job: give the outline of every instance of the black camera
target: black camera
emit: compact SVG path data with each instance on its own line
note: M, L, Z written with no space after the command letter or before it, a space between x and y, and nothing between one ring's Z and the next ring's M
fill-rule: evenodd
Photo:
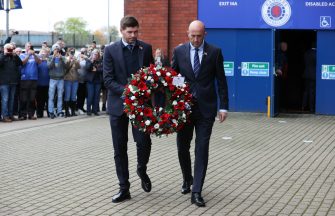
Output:
M13 36L14 35L18 35L20 33L17 31L12 31Z

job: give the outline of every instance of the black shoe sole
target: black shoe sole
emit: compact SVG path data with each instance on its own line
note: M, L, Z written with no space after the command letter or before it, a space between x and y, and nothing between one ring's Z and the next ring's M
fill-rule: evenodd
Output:
M118 203L128 200L132 199L131 198L130 194L129 196L127 196L119 200L114 200L112 199L113 204L114 203Z
M202 203L198 203L191 199L191 203L197 205L199 207L205 207L206 206L204 202L202 205Z
M187 189L189 190L182 190L181 193L183 194L187 194L191 192L191 189Z

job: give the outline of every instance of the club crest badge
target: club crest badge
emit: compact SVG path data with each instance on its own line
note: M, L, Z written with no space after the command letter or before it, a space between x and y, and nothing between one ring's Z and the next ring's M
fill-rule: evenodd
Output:
M291 7L287 0L266 0L263 5L262 8L262 17L265 22L269 25L275 27L283 26L283 25L287 23L291 16Z

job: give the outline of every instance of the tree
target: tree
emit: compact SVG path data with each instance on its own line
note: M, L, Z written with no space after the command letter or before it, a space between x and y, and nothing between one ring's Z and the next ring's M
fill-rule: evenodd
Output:
M79 17L71 17L66 20L64 26L65 32L71 34L86 34L89 32L86 30L87 24L87 22L81 18Z
M103 31L101 30L97 30L93 32L94 36L94 38L98 44L106 44L107 42L107 38L105 36Z
M108 30L110 37L110 41L113 42L114 42L120 38L119 31L116 26L112 26L109 28L109 32Z
M105 32L107 44L109 42L114 42L120 38L119 31L116 26L111 26L108 32L107 27L102 28L101 31L104 32ZM107 33L109 32L109 34ZM110 39L109 37L110 35Z
M64 21L59 21L54 24L54 28L55 32L62 34L66 33L64 32L65 28L65 24Z
M66 19L64 23L64 21L60 21L55 23L54 28L55 32L63 35L63 38L66 43L67 44L71 46L76 46L76 44L82 45L87 43L89 40L89 32L90 31L86 30L87 26L87 22L83 19L80 17L73 17Z

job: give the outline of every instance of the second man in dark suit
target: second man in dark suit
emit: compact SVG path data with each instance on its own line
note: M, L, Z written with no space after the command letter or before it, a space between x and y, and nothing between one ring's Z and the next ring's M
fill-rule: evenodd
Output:
M172 67L184 77L186 82L190 83L191 92L193 96L193 102L191 118L191 122L184 127L177 135L178 156L183 176L182 194L186 194L191 192L191 186L193 183L191 201L198 206L206 206L201 194L208 164L209 142L218 107L217 100L219 97L219 121L222 122L226 119L228 107L228 90L223 65L223 57L220 49L205 42L204 39L206 33L204 24L201 21L197 20L192 22L189 26L188 32L189 42L175 48L172 60ZM195 146L194 179L192 173L190 151L190 144L193 137L194 128L196 133ZM215 82L217 82L218 91L216 91Z
M114 156L116 171L119 181L120 189L119 193L112 197L112 202L120 202L131 198L129 190L130 186L129 177L127 148L128 136L128 129L129 119L123 110L125 101L121 98L125 87L129 80L132 74L144 66L148 66L153 63L152 46L137 39L138 36L139 24L135 17L129 16L125 16L120 23L120 29L122 36L121 40L105 48L103 63L103 73L104 83L108 91L108 108L114 151ZM137 147L137 173L141 179L142 188L147 192L151 192L151 182L146 172L151 149L151 141L150 136L141 132L132 126L133 137Z

